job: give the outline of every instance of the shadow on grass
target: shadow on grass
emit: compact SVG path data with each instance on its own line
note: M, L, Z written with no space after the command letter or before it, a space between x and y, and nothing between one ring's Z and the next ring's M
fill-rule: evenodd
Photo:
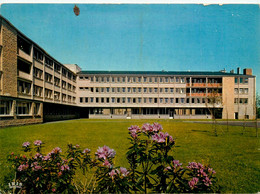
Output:
M210 131L205 130L196 130L194 129L190 131L195 132L201 132L206 133Z

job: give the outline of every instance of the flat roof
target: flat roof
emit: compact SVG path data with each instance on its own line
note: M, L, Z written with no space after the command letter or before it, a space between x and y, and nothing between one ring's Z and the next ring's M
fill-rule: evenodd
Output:
M140 75L182 75L180 76L189 75L194 75L201 76L199 75L206 76L241 76L256 77L252 75L248 75L233 73L228 73L217 71L82 71L78 73L81 74L100 74L113 75L117 74Z

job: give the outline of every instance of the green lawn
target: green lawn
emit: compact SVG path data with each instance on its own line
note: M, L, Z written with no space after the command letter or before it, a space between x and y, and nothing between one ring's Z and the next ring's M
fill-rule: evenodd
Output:
M176 146L174 149L174 157L186 165L192 161L208 163L217 171L216 175L222 188L221 192L232 192L239 193L246 192L251 193L260 191L260 173L259 150L260 152L259 140L255 136L255 128L246 128L246 132L242 135L242 127L233 127L229 126L229 131L226 130L226 126L217 126L219 135L216 138L211 124L204 124L186 123L181 121L167 120L157 120L162 125L165 131L171 134L176 140ZM42 140L46 144L42 152L47 153L55 147L60 146L64 152L68 143L78 144L84 148L90 148L93 154L99 146L107 145L112 148L117 152L116 159L116 165L128 166L125 156L126 151L129 145L127 140L128 134L127 128L131 125L136 124L141 126L144 123L148 122L152 123L156 120L90 120L82 119L80 120L74 120L16 127L12 127L0 129L0 188L3 183L4 175L9 173L8 167L10 164L6 162L6 156L12 152L21 153L21 146L23 142L28 141L32 142L38 139Z

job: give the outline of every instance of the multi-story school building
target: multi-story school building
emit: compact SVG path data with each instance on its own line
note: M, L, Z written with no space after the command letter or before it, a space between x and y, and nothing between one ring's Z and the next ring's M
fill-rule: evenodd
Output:
M40 123L44 121L77 118L83 117L90 118L120 118L137 119L147 118L180 119L211 119L212 117L226 119L254 119L256 114L255 105L255 77L250 69L244 69L242 73L238 67L237 72L232 71L228 73L224 71L216 72L199 72L139 71L82 71L76 64L62 64L52 57L42 48L23 34L4 18L0 15L0 126L15 125L33 123Z

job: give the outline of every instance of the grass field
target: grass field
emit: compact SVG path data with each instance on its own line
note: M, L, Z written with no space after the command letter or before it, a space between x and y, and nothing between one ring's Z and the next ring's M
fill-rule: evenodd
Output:
M192 161L208 163L216 170L218 181L221 186L221 192L251 193L260 191L260 151L259 140L255 136L255 128L246 128L246 132L242 135L242 127L229 126L228 132L225 126L217 126L219 136L215 137L212 125L208 124L187 123L179 121L169 120L157 120L161 124L165 130L176 139L176 146L174 149L174 157L186 165ZM0 130L0 187L3 183L4 176L8 174L10 164L6 162L6 156L12 152L21 153L21 146L23 142L28 141L32 142L38 139L42 140L45 144L43 149L43 153L47 153L55 147L59 146L65 151L68 143L78 144L83 148L87 148L91 149L93 154L99 146L107 145L116 150L116 165L128 166L127 162L125 158L125 154L129 145L127 140L128 134L127 128L132 125L141 125L147 122L153 123L155 120L91 120L81 119L75 120L24 126L4 128Z

